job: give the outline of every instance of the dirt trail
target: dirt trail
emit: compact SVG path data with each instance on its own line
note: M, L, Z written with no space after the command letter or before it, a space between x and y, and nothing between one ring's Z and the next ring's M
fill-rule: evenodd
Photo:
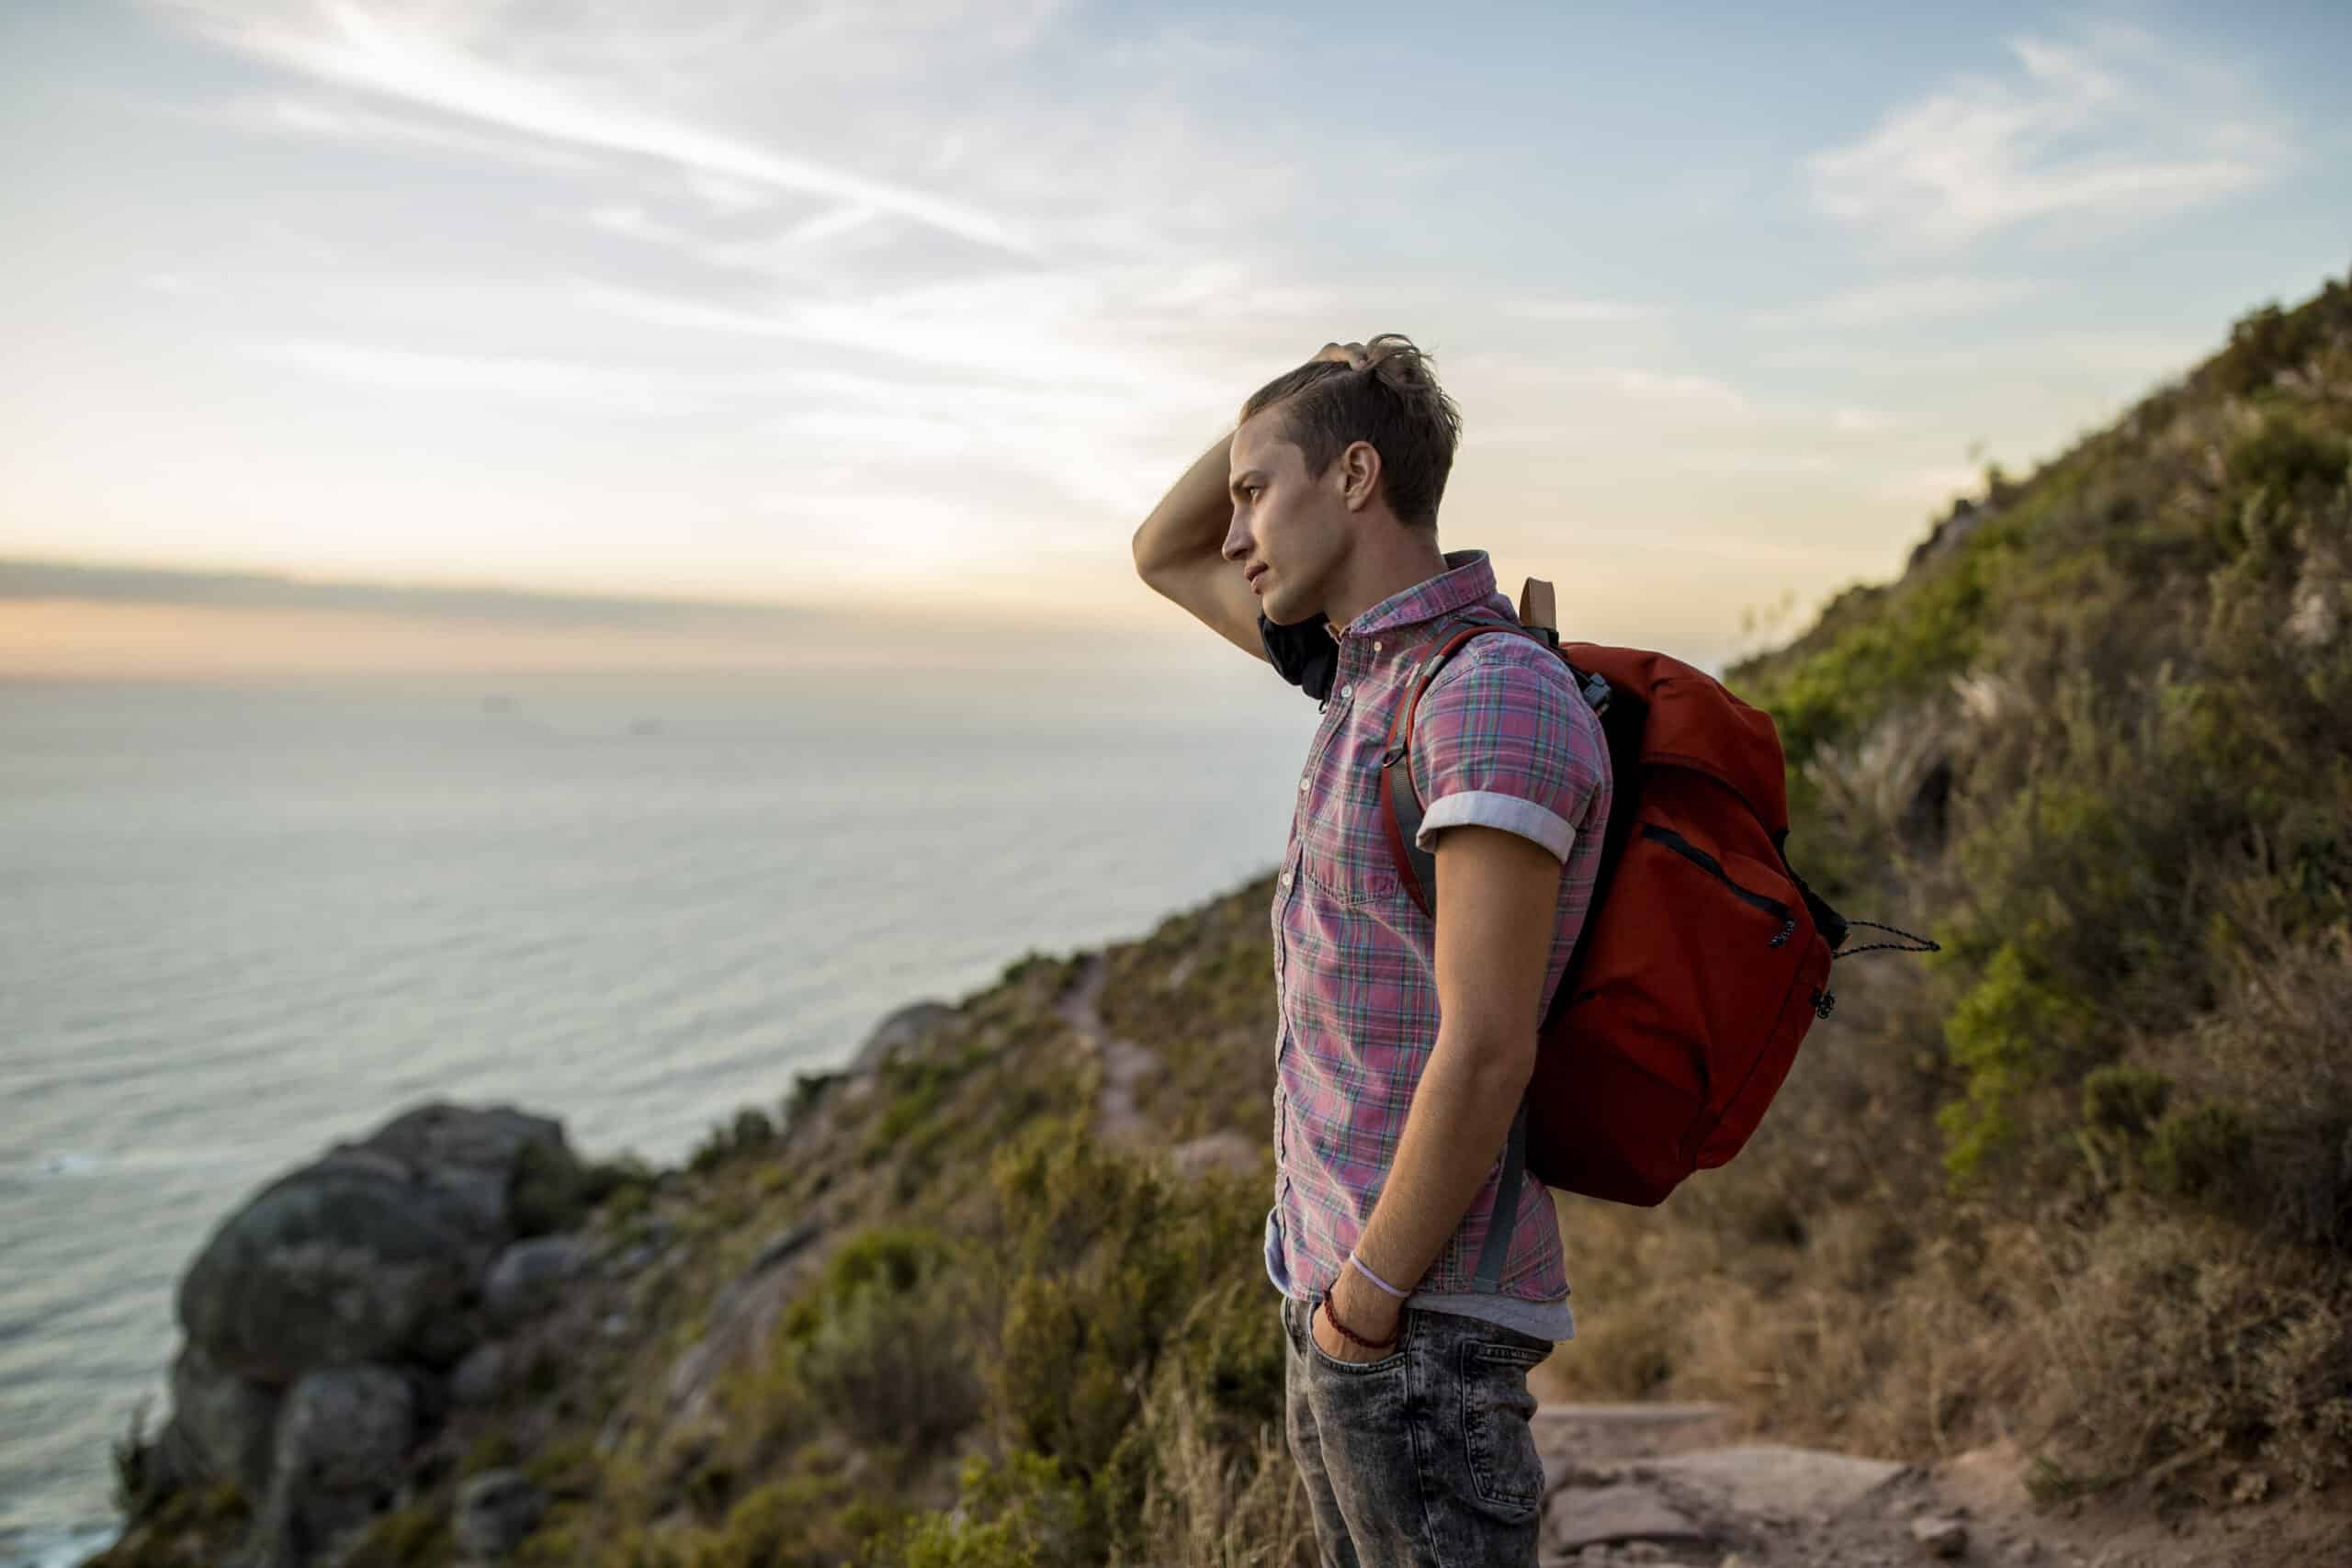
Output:
M2037 1510L2023 1489L2024 1458L2009 1444L1971 1451L1928 1468L1781 1445L1725 1443L1726 1412L1710 1405L1599 1405L1544 1403L1534 1418L1547 1478L1542 1564L1690 1564L1715 1568L1882 1568L1941 1562L2005 1568L2352 1568L2352 1514L2307 1499L2159 1518L2143 1503L2121 1497L2101 1506Z
M1097 1104L1096 1134L1109 1143L1132 1144L1145 1139L1150 1129L1136 1106L1136 1089L1161 1067L1160 1060L1150 1049L1112 1035L1101 1019L1097 1002L1107 976L1107 964L1101 953L1089 954L1079 980L1056 1002L1056 1010L1102 1065L1102 1087Z
M1545 1401L1534 1422L1547 1479L1541 1564L1591 1568L1670 1563L1703 1568L1886 1568L1948 1562L1968 1568L2352 1568L2352 1513L2299 1499L2163 1519L2132 1499L2042 1511L2026 1495L2024 1457L2007 1445L1971 1451L1929 1468L1776 1444L1730 1442L1731 1416L1723 1407L1701 1404L1582 1404ZM1108 966L1096 953L1056 1008L1102 1068L1095 1130L1106 1141L1132 1145L1150 1141L1153 1130L1137 1107L1136 1089L1162 1066L1151 1050L1112 1034L1098 1011ZM1245 1169L1257 1156L1250 1141L1227 1131L1171 1150L1180 1167L1221 1162Z

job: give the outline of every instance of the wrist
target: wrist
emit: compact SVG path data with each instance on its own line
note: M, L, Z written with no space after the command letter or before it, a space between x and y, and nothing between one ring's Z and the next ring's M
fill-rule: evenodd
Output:
M1375 1322L1342 1302L1335 1291L1327 1291L1318 1304L1321 1314L1336 1336L1362 1350L1377 1353L1393 1348L1401 1337L1402 1330L1396 1313Z
M1356 1272L1353 1268L1343 1268L1329 1293L1350 1325L1374 1337L1385 1337L1401 1315L1402 1301L1385 1293Z
M1359 1254L1351 1250L1345 1261L1346 1265L1384 1293L1401 1303L1410 1294L1408 1290L1399 1288L1367 1266Z

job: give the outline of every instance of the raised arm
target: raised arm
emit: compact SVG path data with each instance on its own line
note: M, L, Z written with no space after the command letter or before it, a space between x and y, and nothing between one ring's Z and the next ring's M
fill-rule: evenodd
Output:
M1138 527L1132 544L1137 572L1150 588L1178 604L1233 644L1262 660L1266 658L1259 630L1257 600L1245 579L1243 563L1226 559L1221 550L1234 513L1228 487L1230 433L1216 441L1186 471Z

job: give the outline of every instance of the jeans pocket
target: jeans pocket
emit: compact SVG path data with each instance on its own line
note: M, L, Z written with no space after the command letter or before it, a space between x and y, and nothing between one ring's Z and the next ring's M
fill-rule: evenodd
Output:
M1525 1516L1540 1503L1544 1479L1541 1458L1532 1440L1532 1419L1538 1402L1527 1383L1527 1371L1545 1359L1550 1349L1517 1344L1470 1341L1460 1345L1457 1370L1460 1391L1461 1439L1472 1482L1481 1501L1511 1516Z
M1305 1303L1299 1314L1300 1332L1305 1341L1305 1354L1315 1367L1347 1378L1392 1371L1404 1365L1413 1339L1413 1322L1419 1309L1406 1308L1400 1311L1397 1344L1385 1355L1365 1361L1343 1360L1326 1352L1316 1340L1313 1323L1318 1303Z

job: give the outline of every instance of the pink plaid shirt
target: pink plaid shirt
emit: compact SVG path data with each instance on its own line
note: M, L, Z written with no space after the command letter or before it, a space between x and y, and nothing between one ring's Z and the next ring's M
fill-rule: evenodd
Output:
M1384 835L1379 761L1391 721L1429 645L1468 623L1519 625L1483 551L1447 552L1446 570L1368 609L1339 635L1325 717L1311 747L1272 910L1279 1011L1276 1105L1277 1190L1266 1226L1266 1269L1278 1290L1308 1300L1332 1285L1380 1193L1439 1028L1433 926L1401 885ZM1600 728L1557 655L1525 636L1491 636L1465 644L1433 680L1416 716L1411 753L1412 779L1427 811L1418 840L1430 850L1443 829L1475 823L1517 833L1543 845L1565 863L1542 1007L1550 1007L1589 902L1610 797L1609 762ZM1475 1292L1472 1280L1499 1181L1498 1158L1455 1233L1409 1295L1408 1303L1486 1317L1551 1339L1573 1335L1561 1243L1547 1188L1525 1176L1496 1294ZM1268 643L1300 649L1309 628L1268 626ZM1310 637L1329 640L1319 619Z

